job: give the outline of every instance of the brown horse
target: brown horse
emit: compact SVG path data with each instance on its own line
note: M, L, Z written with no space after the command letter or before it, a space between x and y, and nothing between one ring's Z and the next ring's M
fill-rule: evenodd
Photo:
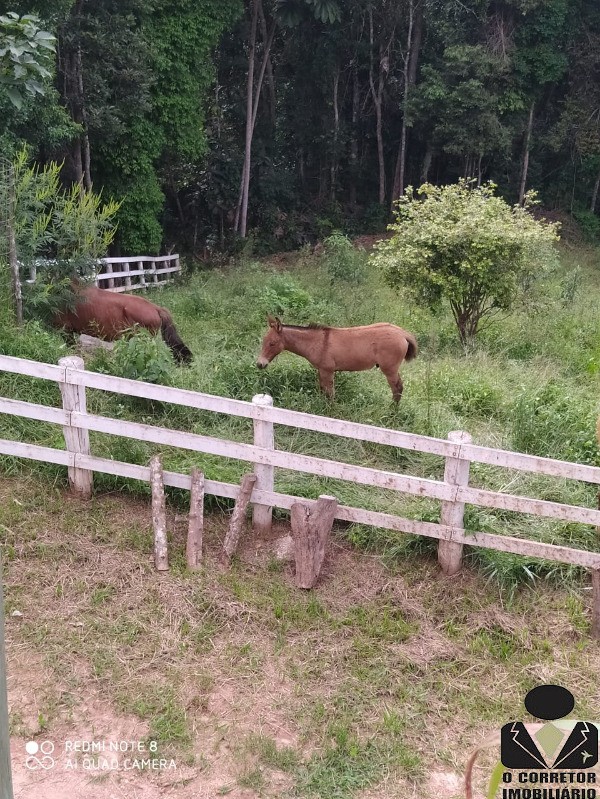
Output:
M76 298L75 306L71 309L60 312L54 317L54 323L68 332L82 333L111 341L121 337L123 333L136 325L140 325L155 334L160 330L164 340L178 361L188 363L192 360L192 353L180 338L174 325L169 311L139 296L117 293L91 286L87 287L75 283L73 287Z
M386 377L396 402L400 400L404 386L399 375L399 367L404 360L409 361L416 357L418 351L416 339L412 334L392 324L384 323L348 328L339 328L311 325L307 327L283 325L279 319L268 316L269 330L263 340L261 353L257 361L258 368L264 368L280 353L285 350L304 357L318 370L320 386L327 396L332 398L334 394L334 372L339 371L362 371L378 366Z

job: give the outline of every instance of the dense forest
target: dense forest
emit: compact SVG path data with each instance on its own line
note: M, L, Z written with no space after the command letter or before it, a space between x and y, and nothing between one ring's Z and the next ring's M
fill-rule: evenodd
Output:
M527 189L537 189L544 208L567 211L593 236L600 232L600 4L593 0L206 0L31 0L0 2L0 12L36 13L43 28L57 36L54 74L44 95L36 94L17 109L0 90L0 152L6 157L26 141L36 162L63 161L62 181L79 183L123 202L118 215L117 254L177 249L198 254L237 249L250 236L256 252L295 248L339 229L352 233L384 231L393 203L409 185L444 184L468 176L480 183L493 179L507 200L519 203Z

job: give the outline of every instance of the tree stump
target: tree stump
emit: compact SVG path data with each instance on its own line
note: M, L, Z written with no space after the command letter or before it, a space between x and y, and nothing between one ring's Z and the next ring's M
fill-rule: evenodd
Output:
M324 559L326 546L338 506L337 499L331 496L321 495L315 505L304 502L294 503L291 508L291 518L292 536L294 541L296 570L296 585L300 588L308 589L313 587L317 581Z
M188 568L192 570L197 569L202 560L203 518L204 490L204 474L194 467L191 474L191 483L190 506L189 520L186 553L187 564Z
M152 518L154 534L154 550L155 566L157 570L162 571L168 570L169 566L168 561L168 553L166 523L166 507L164 490L163 473L161 458L157 455L152 457L150 464L150 470L152 498Z
M246 474L243 478L223 546L219 561L224 566L230 566L233 556L237 548L242 529L246 511L256 480L256 474Z

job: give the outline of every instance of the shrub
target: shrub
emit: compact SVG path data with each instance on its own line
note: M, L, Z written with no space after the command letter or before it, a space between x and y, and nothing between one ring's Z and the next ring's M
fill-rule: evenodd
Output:
M154 336L147 330L134 330L130 335L120 339L116 342L112 358L108 363L111 373L120 377L167 385L171 383L171 376L174 363L170 352L160 337Z
M395 222L389 228L394 234L391 239L376 245L373 262L383 270L389 284L396 287L405 286L419 302L432 308L439 307L443 300L449 302L463 346L469 343L477 333L482 320L496 310L509 310L517 296L529 287L535 277L557 261L553 243L558 239L557 225L536 221L527 208L535 199L531 193L524 207L510 206L501 198L494 195L495 186L491 183L474 188L469 181L461 179L458 184L438 187L426 183L415 193L411 186L398 204Z
M278 315L284 315L288 313L296 314L308 308L313 302L311 295L297 284L295 280L287 275L276 275L271 278L260 294L260 302L264 313L274 313Z
M350 283L361 283L365 277L365 254L364 249L356 249L348 237L339 231L334 231L324 242L324 258L327 270L333 280L340 280Z

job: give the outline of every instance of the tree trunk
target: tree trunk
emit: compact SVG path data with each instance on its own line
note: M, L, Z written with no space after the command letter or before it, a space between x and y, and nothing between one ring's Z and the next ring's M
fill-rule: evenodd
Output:
M520 206L524 205L524 200L528 170L530 143L533 123L534 107L534 103L532 102L530 109L524 145L519 194L519 199L518 201Z
M246 234L248 198L252 137L253 132L252 127L255 56L258 13L258 0L251 0L251 19L246 96L246 118L245 141L245 150L242 174L240 197L236 212L235 227L243 239Z
M253 6L251 26L246 108L247 112L246 127L245 152L241 183L240 196L236 213L235 227L242 238L246 237L252 143L262 86L269 58L276 27L276 21L272 22L272 27L265 44L265 48L256 88L254 88L254 75L258 10L262 8L261 0L255 0Z
M350 204L354 207L356 206L357 196L358 162L358 126L360 95L360 90L358 76L358 68L355 66L353 70L352 83L352 112L350 138L349 173L350 182L349 193Z
M382 113L383 75L383 49L381 44L379 48L379 59L378 82L376 89L374 80L373 57L374 36L373 29L373 16L372 9L369 9L370 53L369 83L376 114L376 136L379 172L379 202L382 206L385 202L385 166L383 142L382 127Z
M416 7L414 0L409 1L409 21L405 56L404 61L404 83L403 114L401 136L396 164L391 202L395 202L404 194L405 182L407 139L408 126L407 117L408 102L411 88L416 82L417 71L423 28L423 3L418 3Z
M269 93L269 111L273 130L275 130L276 124L276 97L274 77L272 63L270 57L270 52L268 52L268 56L266 62L266 68L267 82ZM267 32L267 25L262 2L259 6L259 13L262 37L266 48L270 37ZM269 44L268 49L270 51L270 46Z
M83 68L82 63L81 48L78 47L76 59L77 84L78 92L78 100L80 112L80 123L83 127L83 132L81 137L82 171L83 184L87 191L92 191L90 146L87 128L87 117L83 79Z
M600 172L599 170L592 194L590 206L590 211L595 214L597 199L600 187Z
M15 175L14 167L10 164L9 169L9 183L8 202L7 225L8 251L10 269L11 273L13 297L16 324L19 328L23 325L23 306L20 275L16 244L15 220L16 214L16 198Z
M433 157L433 148L430 141L427 142L426 150L423 161L421 176L421 182L424 183L428 182L428 177Z
M333 80L333 111L334 115L333 138L333 142L331 168L330 191L331 200L335 201L336 189L338 149L339 123L338 88L339 90L339 69L336 69Z

